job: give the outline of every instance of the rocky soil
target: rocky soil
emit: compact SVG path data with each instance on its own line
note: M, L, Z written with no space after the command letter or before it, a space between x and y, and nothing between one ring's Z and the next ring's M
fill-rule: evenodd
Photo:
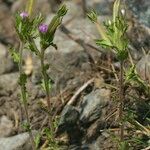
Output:
M107 59L107 54L103 49L96 46L94 41L99 35L94 25L86 18L84 18L84 12L79 0L74 0L70 1L66 1L69 10L64 19L63 24L56 33L55 42L58 46L58 50L51 48L47 49L46 60L50 65L49 73L53 82L51 96L53 108L53 115L58 115L60 119L58 123L58 128L56 134L65 143L62 147L67 150L117 150L117 142L112 135L118 135L118 126L119 128L117 109L117 96L118 90L113 90L116 85L117 81L109 62ZM13 15L18 11L23 10L26 2L25 0L0 0L0 150L31 150L28 133L22 127L22 123L25 122L24 110L20 109L21 103L19 99L18 74L18 67L12 60L8 52L8 48L12 45L18 48L18 40L14 28L14 20ZM128 36L130 40L130 45L129 49L134 62L137 64L137 70L140 76L145 80L150 83L149 70L150 70L149 63L150 58L148 54L150 47L150 1L146 0L141 0L139 5L139 0L129 1L126 1L127 7L127 16L129 24ZM47 126L48 121L45 110L46 105L45 96L40 87L41 76L39 71L40 65L36 57L31 55L28 51L24 54L24 69L28 76L27 90L29 91L29 115L34 133L41 132L43 128ZM137 114L138 121L145 125L147 123L143 116L150 117L150 99L141 94L136 102L132 97L127 97L127 103ZM99 15L99 20L101 21L111 16L112 6L113 0L97 0L87 1L87 7L96 9ZM46 17L45 22L49 22L53 15L49 0L37 1L35 7L34 14L40 11ZM114 57L112 57L112 63L118 73L118 63ZM133 150L139 150L145 147L141 144L136 144ZM134 89L131 94L136 96L137 93ZM146 137L148 142L150 137ZM128 139L130 135L126 137Z

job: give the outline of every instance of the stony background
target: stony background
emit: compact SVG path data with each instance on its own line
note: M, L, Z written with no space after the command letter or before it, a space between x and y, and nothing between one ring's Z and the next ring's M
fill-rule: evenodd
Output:
M53 87L51 95L54 108L54 113L61 114L59 126L58 136L66 131L69 137L70 147L65 149L74 150L101 150L116 149L116 145L111 141L110 134L104 130L109 127L114 128L118 126L117 119L116 117L109 117L116 109L116 102L112 100L111 88L104 86L104 83L109 83L111 80L115 82L115 77L110 73L106 71L103 67L108 68L105 55L101 52L99 52L104 50L95 46L94 39L98 38L99 36L95 27L88 19L83 17L84 15L82 8L81 1L77 0L65 1L69 10L63 21L63 25L70 31L73 38L83 42L79 43L72 39L60 29L56 33L55 42L58 47L57 51L52 48L48 48L46 56L46 60L50 65L49 73L53 82ZM25 120L23 110L20 110L20 104L18 97L19 91L17 83L18 71L18 67L12 60L8 52L8 48L12 45L18 48L18 40L14 28L14 22L13 17L16 12L23 10L26 2L26 0L0 0L0 150L27 150L31 149L28 134L22 129L21 125ZM149 55L143 56L143 50L147 53L150 48L150 1L146 0L127 0L125 1L127 8L127 16L129 24L128 36L130 40L130 45L129 49L134 60L137 64L137 70L144 79L150 82L149 73ZM29 112L33 130L36 132L40 131L42 127L46 126L48 118L46 116L44 111L41 106L45 106L45 96L38 84L40 81L39 63L36 57L26 52L24 55L24 69L29 73L27 89L30 91L29 96ZM101 22L105 19L111 17L112 6L113 0L87 0L87 7L96 9L99 15L99 21ZM48 23L54 14L49 0L37 0L34 10L34 14L40 11L45 17L45 22ZM85 89L75 98L73 103L66 105L75 93L87 82L90 82ZM117 70L117 60L114 64ZM142 102L140 106L137 107L140 108L144 106ZM149 103L145 109L149 109ZM141 109L137 109L137 111L143 111ZM145 66L147 70L145 74ZM88 46L92 45L94 48Z

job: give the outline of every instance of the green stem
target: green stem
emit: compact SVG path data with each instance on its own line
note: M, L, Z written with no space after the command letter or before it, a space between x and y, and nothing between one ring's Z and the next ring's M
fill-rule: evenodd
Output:
M124 83L123 78L123 69L124 61L121 61L120 64L120 80L119 91L120 89L119 94L120 103L119 106L119 113L120 127L120 141L123 141L124 139L124 130L123 115L124 101L124 85L123 81Z
M49 83L49 79L46 72L44 61L44 55L45 51L43 48L41 51L41 56L40 54L41 58L41 62L42 76L44 81L44 85L46 92L46 97L48 110L49 118L49 125L50 127L52 140L54 140L54 132L53 121L51 111L52 111L51 107L50 92Z
M34 0L28 0L27 4L27 8L26 9L29 15L31 16L33 10Z
M20 85L21 95L21 96L23 103L24 108L27 121L27 122L29 126L30 129L30 121L28 111L27 103L27 99L25 95L26 93L26 89L25 91L24 85ZM19 75L21 76L23 72L22 67L22 63L23 59L22 61L23 49L23 44L24 43L20 42L20 51L19 49L20 60L18 65L19 67ZM29 129L28 132L29 134L32 147L33 150L36 150L35 145L34 138L32 132L33 131Z
M18 65L19 67L19 73L21 76L22 72L22 61L23 49L23 44L24 43L20 42L20 47L19 52L20 60Z

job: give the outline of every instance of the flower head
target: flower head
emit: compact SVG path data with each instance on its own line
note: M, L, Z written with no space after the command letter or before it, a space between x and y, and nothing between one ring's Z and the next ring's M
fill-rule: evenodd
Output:
M22 12L21 14L20 12L20 17L22 17L22 19L27 18L29 16L27 12Z
M39 27L39 32L44 33L46 33L48 29L48 25L44 24L41 24Z

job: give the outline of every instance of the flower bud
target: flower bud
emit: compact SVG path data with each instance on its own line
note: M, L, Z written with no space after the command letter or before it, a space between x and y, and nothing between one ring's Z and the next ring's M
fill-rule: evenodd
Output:
M125 15L125 9L121 9L121 13L124 17Z
M67 12L68 11L66 7L66 5L62 5L58 11L57 13L59 17L63 17Z
M48 30L48 25L44 24L41 24L39 27L39 32L44 33L46 33Z
M29 16L27 12L22 12L21 14L20 12L20 17L23 19L27 18Z
M98 22L97 21L97 14L93 9L91 12L87 14L88 18L94 23Z
M113 23L109 20L108 19L108 24L111 25Z

